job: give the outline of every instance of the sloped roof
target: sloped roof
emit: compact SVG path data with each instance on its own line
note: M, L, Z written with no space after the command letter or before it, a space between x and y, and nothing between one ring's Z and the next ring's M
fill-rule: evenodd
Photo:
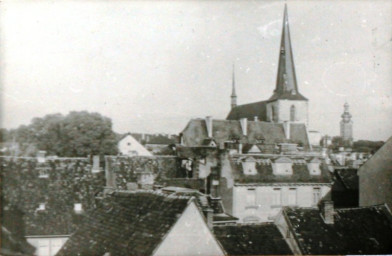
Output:
M0 255L5 256L17 256L17 255L21 256L25 255L25 256L34 254L35 250L34 246L33 246L26 241L24 237L20 237L16 236L9 231L6 227L2 226L1 227L1 242Z
M108 251L112 255L120 256L137 255L151 255L154 250L162 241L164 237L182 214L190 201L190 197L169 196L161 194L145 192L116 192L109 198L104 199L102 207L95 209L89 213L85 220L74 234L69 239L57 255L59 256L80 255L103 255Z
M218 226L214 227L214 234L220 242L225 250L230 255L291 255L293 254L279 231L274 224L256 224L252 225L234 225Z
M242 132L240 122L237 120L214 120L212 122L212 138L219 144L236 138L240 139L242 143L257 143L260 138L265 139L264 144L270 144L287 142L284 131L283 124L258 121L248 121L247 126L247 136L244 136ZM192 147L203 146L204 139L208 138L206 124L204 119L191 119L182 133L185 146ZM302 124L291 124L291 141L300 142L307 148L309 144L306 134L306 126Z
M337 177L342 183L347 190L358 190L359 188L359 178L357 174L358 169L337 169L336 171L335 169L335 174Z
M311 175L308 168L306 164L299 164L295 163L292 165L293 175L277 175L273 174L272 164L267 164L256 161L256 168L257 174L253 175L245 175L243 169L243 165L238 161L231 161L234 178L237 184L244 184L281 183L321 183L330 184L332 181L331 175L330 175L326 164L320 164L321 175Z
M293 208L285 207L283 210L286 220L290 222L290 226L296 238L296 240L303 254L310 254L314 255L327 254L331 255L336 254L344 255L349 254L392 254L392 225L391 214L384 204L378 206L343 209L336 209L335 221L334 224L325 224L318 209L302 208Z
M241 118L247 118L249 121L254 120L255 115L261 121L267 121L267 110L266 106L268 102L269 101L261 101L259 102L251 103L247 104L239 105L233 108L232 108L230 112L226 118L228 120L238 120Z

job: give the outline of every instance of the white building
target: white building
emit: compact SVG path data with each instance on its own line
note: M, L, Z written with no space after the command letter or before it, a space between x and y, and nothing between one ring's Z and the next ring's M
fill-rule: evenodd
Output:
M141 144L131 135L128 132L118 143L118 150L120 154L130 156L152 156L152 153L150 152Z

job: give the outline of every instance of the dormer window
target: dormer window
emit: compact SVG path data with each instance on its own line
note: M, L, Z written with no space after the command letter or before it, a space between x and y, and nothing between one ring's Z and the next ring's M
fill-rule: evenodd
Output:
M307 164L310 176L311 175L319 175L321 174L320 165L321 161L319 159L315 158L313 159Z
M291 159L286 157L281 157L277 159L276 159L272 165L274 175L291 175L293 174L292 165L293 163Z
M257 174L256 165L256 160L252 157L250 157L246 159L244 160L246 161L242 162L243 172L245 175L253 175Z
M46 169L42 168L44 169L39 169L39 178L49 178L48 169Z
M79 213L78 214L83 212L82 204L80 203L75 203L74 205L74 209L75 213Z

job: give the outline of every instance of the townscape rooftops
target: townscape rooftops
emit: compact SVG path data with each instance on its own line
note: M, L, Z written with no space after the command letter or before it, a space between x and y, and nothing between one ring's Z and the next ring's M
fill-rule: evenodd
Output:
M223 143L237 139L243 143L252 143L254 144L259 143L260 138L263 138L265 144L272 144L286 142L290 141L286 139L283 124L259 121L248 121L247 130L247 136L243 135L240 123L238 120L218 120L214 119L212 122L212 137L218 144ZM183 131L184 146L193 147L203 146L204 139L208 138L206 123L204 119L192 119ZM308 148L309 144L306 131L306 126L303 124L291 123L291 135L290 140L299 143L303 144L304 147Z
M58 254L59 256L78 255L103 255L108 252L112 255L151 255L161 242L165 236L186 208L192 197L184 196L177 196L146 192L117 192L112 194L109 198L104 199L102 207L92 210L88 215L77 231L70 238Z
M351 254L392 254L392 217L388 208L383 204L378 206L342 209L335 209L334 224L325 224L318 209L284 207L283 212L293 232L302 253L315 255L338 254L342 255Z
M331 184L332 179L326 164L322 163L320 165L320 171L321 171L319 175L311 175L305 160L304 159L304 163L298 163L294 162L292 165L292 169L293 171L292 175L281 175L273 174L273 168L271 163L269 159L266 159L266 161L260 160L261 161L256 160L255 166L257 173L253 175L248 175L244 174L243 165L241 161L231 161L231 164L235 180L239 184L263 184L286 183L306 183L327 184Z
M236 225L216 226L214 228L214 234L220 242L225 250L230 255L292 255L291 251L281 234L275 225L271 223L271 224Z

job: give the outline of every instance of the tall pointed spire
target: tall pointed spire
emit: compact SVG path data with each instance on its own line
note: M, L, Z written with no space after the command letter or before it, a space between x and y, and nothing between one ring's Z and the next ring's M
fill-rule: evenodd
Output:
M231 103L231 108L233 108L237 106L237 97L235 89L235 67L233 63L232 79L232 86Z
M285 3L282 31L280 49L277 79L276 87L272 96L270 100L282 99L303 100L308 100L299 93L298 89L296 76L293 55L290 36L288 16L287 10L287 6Z

